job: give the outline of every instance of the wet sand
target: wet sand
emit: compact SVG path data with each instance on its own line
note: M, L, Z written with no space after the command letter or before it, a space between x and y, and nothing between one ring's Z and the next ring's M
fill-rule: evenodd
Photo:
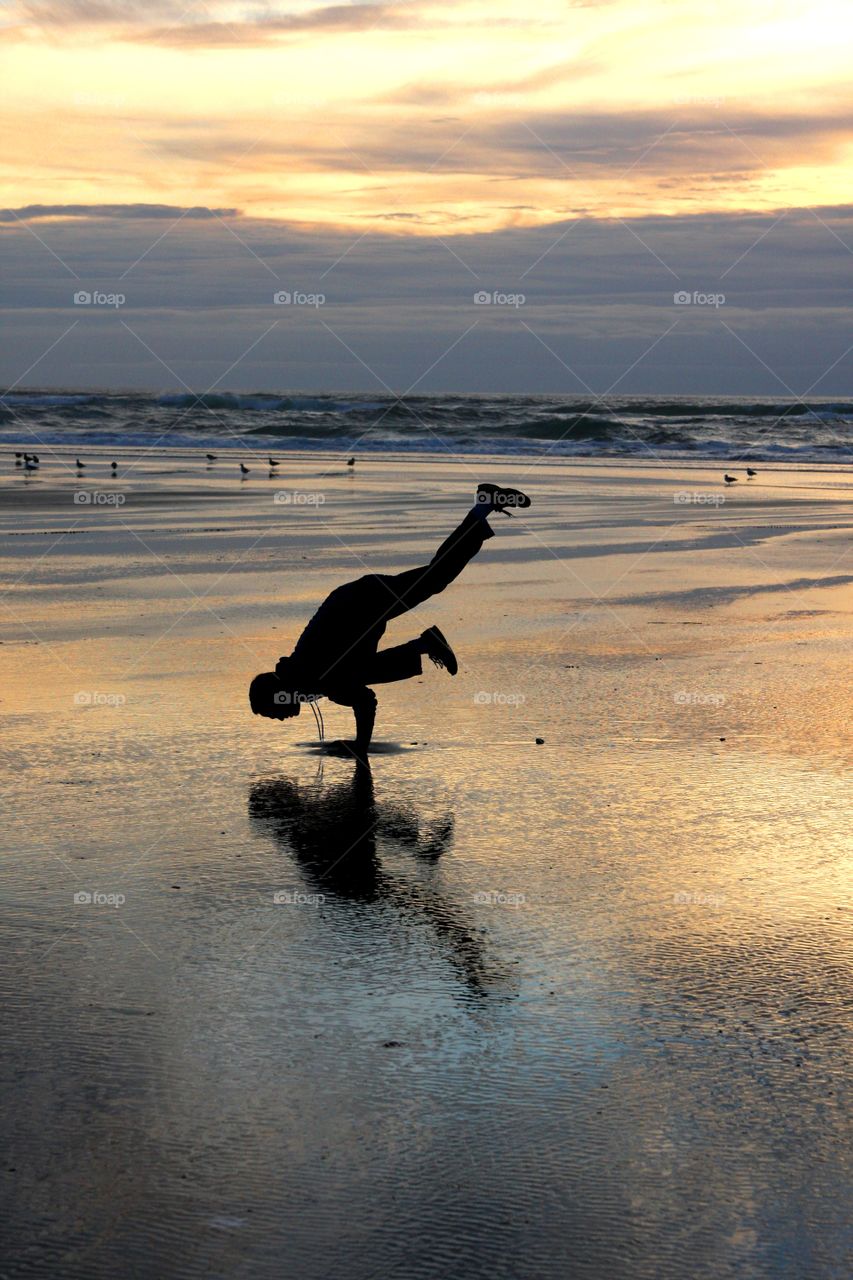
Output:
M255 461L243 482L230 455L213 465L164 449L156 459L91 452L85 483L53 457L28 481L7 464L0 486L5 915L5 1209L1 1230L6 1276L472 1277L511 1278L845 1277L849 1272L851 975L850 686L852 474L771 466L722 494L721 469L685 464L369 457L349 472L332 456L285 458L276 479ZM289 649L306 617L332 586L368 571L403 569L426 559L487 477L529 488L535 507L521 519L492 519L498 535L447 593L388 629L391 644L437 622L460 655L456 679L428 666L421 680L382 688L371 779L317 750L313 718L282 726L249 715L247 680ZM323 704L329 738L351 734L349 712ZM122 494L124 503L73 500L79 493Z

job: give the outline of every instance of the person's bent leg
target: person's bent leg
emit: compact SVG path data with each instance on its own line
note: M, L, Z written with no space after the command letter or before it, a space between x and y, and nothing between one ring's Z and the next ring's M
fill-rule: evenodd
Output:
M409 679L422 674L422 656L425 651L423 637L419 638L397 646L387 648L376 653L364 672L364 684L388 683Z

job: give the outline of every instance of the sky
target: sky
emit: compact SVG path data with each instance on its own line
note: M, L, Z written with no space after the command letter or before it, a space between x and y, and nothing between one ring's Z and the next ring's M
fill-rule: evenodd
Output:
M8 386L255 389L604 392L834 395L850 393L850 291L853 250L851 27L846 1L542 0L535 5L473 0L322 5L10 0L0 5L0 72L4 83L0 215L2 346L0 380Z

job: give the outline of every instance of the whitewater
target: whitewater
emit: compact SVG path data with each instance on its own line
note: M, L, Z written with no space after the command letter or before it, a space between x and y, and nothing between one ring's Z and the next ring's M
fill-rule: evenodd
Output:
M182 448L270 447L279 450L378 450L530 455L676 457L699 459L840 463L853 462L853 400L810 398L806 401L754 398L521 395L427 395L396 397L391 395L234 392L194 393L109 392L51 389L14 389L0 395L0 442L62 447L111 446L150 448L155 443Z

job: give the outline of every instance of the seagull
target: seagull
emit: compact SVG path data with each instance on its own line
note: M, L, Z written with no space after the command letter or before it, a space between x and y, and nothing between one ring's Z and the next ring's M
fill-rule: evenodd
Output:
M15 451L14 455L16 459L21 459L23 455L20 451Z
M747 468L747 474L749 478L754 478L758 474L755 469Z
M39 465L40 461L37 455L33 454L32 456L32 460L37 464L35 465Z
M280 464L280 462L269 457L268 459L269 465L272 468L278 467Z
M112 461L111 464L111 470L116 471L118 465L116 461Z
M86 464L82 463L77 457L76 462L76 466L79 470L84 468Z
M38 469L38 465L27 458L24 465L26 471L34 471Z
M726 484L731 484L737 482L737 478L724 473L724 480Z
M354 467L355 465L355 458L351 457L348 461L346 465L349 467Z
M211 462L217 460L217 454L207 453L206 456L207 460Z
M240 470L243 476L248 475L251 470L245 466L241 461L240 463Z

